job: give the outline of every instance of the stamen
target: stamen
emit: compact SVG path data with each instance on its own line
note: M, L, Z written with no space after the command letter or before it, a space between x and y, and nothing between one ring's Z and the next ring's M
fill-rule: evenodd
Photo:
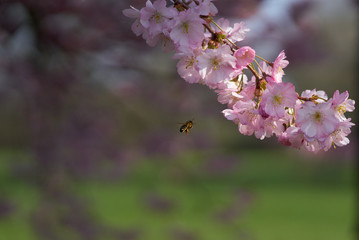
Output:
M321 122L322 115L321 112L318 111L314 113L313 116L314 120L319 121L317 122Z
M217 70L217 66L219 66L219 60L217 58L213 58L215 59L212 59L212 64L214 68L214 70Z
M278 105L280 105L282 102L282 97L280 96L274 96L273 99L273 104Z
M184 22L183 25L184 33L188 34L189 32L189 26L188 22Z
M192 67L194 63L194 58L193 57L188 61L186 62L188 63L185 68L187 69L188 67Z
M155 19L156 23L160 23L161 19L162 19L162 15L158 12L156 11L153 17Z

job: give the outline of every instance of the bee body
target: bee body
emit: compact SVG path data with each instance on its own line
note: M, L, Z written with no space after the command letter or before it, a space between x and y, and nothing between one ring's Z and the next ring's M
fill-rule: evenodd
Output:
M192 122L191 120L186 122L181 126L179 131L182 132L186 132L187 135L189 131L193 126L194 125L193 120Z

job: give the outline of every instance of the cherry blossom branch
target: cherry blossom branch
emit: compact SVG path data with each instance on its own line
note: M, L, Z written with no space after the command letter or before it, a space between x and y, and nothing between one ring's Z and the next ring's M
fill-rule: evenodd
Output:
M324 98L320 97L317 95L313 95L310 97L302 97L298 95L297 97L299 100L306 101L310 101L314 102L319 99L324 101L327 102L328 100Z
M259 75L254 69L251 65L247 65L247 67L252 73L255 77L256 79L256 81L260 81L261 79L261 77Z
M204 26L212 35L213 36L216 34L214 30L207 24L203 24Z
M202 83L215 91L218 95L218 101L228 107L222 111L226 119L233 121L238 127L239 132L245 135L253 135L260 140L275 135L282 144L296 148L302 148L315 153L321 150L327 151L333 146L344 146L350 143L348 136L351 132L350 128L354 125L344 113L354 111L355 101L350 99L347 91L341 93L336 90L330 99L324 91L306 90L300 94L296 92L293 84L289 82L283 82L284 69L289 63L284 52L280 52L277 58L272 62L266 60L256 54L254 49L245 45L240 47L235 43L243 40L248 29L243 22L235 23L233 27L229 26L229 20L221 18L216 23L212 18L219 12L211 0L195 0L185 1L173 0L174 6L166 7L166 0L157 0L153 3L147 0L145 7L140 10L134 8L123 10L124 15L135 19L132 29L137 36L142 36L151 47L161 42L165 50L175 50L174 57L179 60L177 64L177 70L180 76L188 83ZM249 79L244 73L244 69L248 69L254 75ZM211 24L215 25L219 30L212 28ZM263 61L257 63L256 57ZM257 71L253 63L259 67ZM240 75L242 80L238 81Z

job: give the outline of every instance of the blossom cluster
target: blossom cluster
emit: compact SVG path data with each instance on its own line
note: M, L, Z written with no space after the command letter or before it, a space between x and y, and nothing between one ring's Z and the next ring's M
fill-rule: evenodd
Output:
M173 1L168 7L166 0L155 0L153 3L149 0L141 10L132 7L123 11L125 16L135 19L131 30L138 36L142 36L150 47L160 43L165 51L175 51L174 58L178 59L177 68L178 73L187 83L199 83L207 86L218 94L218 101L228 106L223 112L225 118L234 122L238 127L239 132L245 135L253 135L260 140L275 135L280 143L297 148L304 148L311 152L326 151L333 146L343 146L349 143L350 128L354 125L343 113L353 111L355 102L350 99L347 91L341 93L337 90L330 99L324 91L307 90L298 95L292 82L281 82L284 74L283 70L289 63L283 50L272 63L256 55L255 50L248 46L238 46L238 42L242 41L249 30L243 22L235 23L232 27L227 19L221 18L216 21L213 20L218 11L211 0ZM250 78L245 74L244 69L252 75Z

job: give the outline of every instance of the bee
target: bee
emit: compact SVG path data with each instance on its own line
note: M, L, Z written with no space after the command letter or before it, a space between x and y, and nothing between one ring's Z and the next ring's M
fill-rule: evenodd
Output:
M193 126L194 124L192 120L190 120L188 121L183 124L182 125L179 130L181 132L186 132L187 135L189 131Z

